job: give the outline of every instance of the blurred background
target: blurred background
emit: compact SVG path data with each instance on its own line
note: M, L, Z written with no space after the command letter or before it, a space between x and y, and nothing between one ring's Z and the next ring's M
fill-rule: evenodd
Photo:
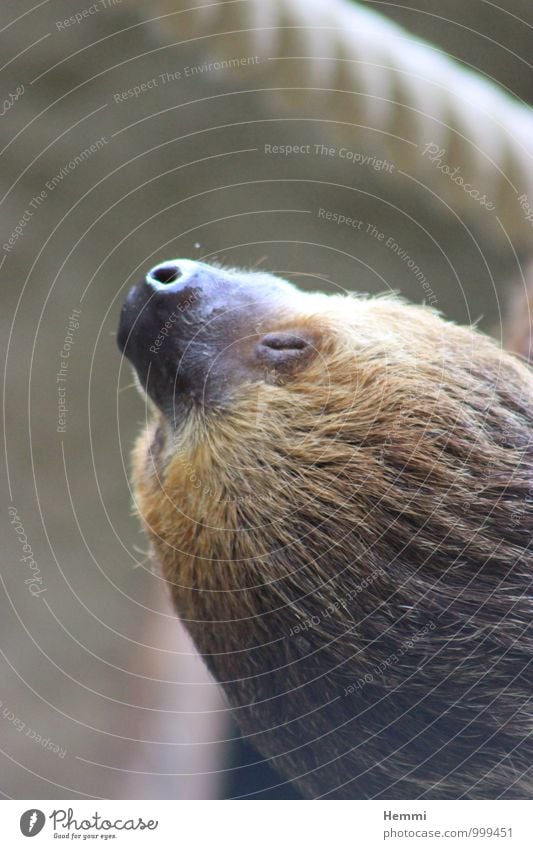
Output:
M0 257L4 422L0 644L0 792L7 798L291 798L297 794L241 738L223 699L175 617L133 511L128 479L130 449L146 412L114 343L118 314L127 289L155 263L183 256L265 269L285 276L304 288L377 293L394 289L412 301L430 303L454 321L473 322L527 354L529 342L528 271L532 248L531 119L533 6L529 0L422 0L356 3L340 0L205 3L63 0L3 0L0 10Z

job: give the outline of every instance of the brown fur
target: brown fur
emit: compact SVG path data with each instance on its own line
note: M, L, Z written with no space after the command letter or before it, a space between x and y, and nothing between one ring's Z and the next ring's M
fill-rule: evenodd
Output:
M309 797L388 798L529 798L533 795L532 756L533 610L531 536L533 529L533 379L529 370L478 332L448 324L427 308L408 306L392 298L370 299L302 295L302 312L281 315L276 329L307 327L318 333L318 355L283 384L245 383L237 390L230 409L209 414L194 410L176 433L159 412L138 442L134 459L135 498L180 616L235 710L236 719L251 742Z

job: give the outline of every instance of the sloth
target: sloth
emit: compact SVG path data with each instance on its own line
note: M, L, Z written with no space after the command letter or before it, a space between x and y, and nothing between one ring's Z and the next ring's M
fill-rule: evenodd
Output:
M273 275L180 260L159 264L127 295L120 318L118 344L135 369L151 417L133 452L134 500L178 613L210 671L224 691L244 736L306 798L443 799L531 798L533 789L533 607L531 542L533 527L533 377L528 367L478 331L443 320L435 310L393 298L305 292Z

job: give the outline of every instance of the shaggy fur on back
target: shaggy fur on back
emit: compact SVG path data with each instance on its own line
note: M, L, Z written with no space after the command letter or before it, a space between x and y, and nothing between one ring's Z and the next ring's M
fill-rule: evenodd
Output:
M280 382L245 382L235 390L230 404L208 412L195 408L176 431L158 411L135 448L133 477L137 504L181 618L235 711L235 718L250 741L308 797L351 798L531 798L533 794L533 664L533 605L531 544L533 528L533 379L529 369L476 331L451 325L427 308L406 305L398 300L302 294L301 310L280 315L277 328L311 328L317 340L316 354L299 372Z

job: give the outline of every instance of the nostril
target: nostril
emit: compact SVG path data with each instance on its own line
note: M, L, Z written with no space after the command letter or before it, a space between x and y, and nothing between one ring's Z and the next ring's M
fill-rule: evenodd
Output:
M148 273L147 278L147 282L156 282L160 284L167 285L176 281L183 275L178 265L172 264L163 264L158 266L157 266Z

